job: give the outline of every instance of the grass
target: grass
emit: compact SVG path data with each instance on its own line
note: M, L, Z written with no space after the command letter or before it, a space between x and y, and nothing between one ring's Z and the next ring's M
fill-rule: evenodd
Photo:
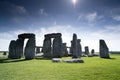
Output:
M65 62L59 63L54 63L50 60L39 59L29 60L23 60L25 59L17 60L10 60L5 58L1 58L0 61L0 80L120 80L120 55L111 55L112 58L110 59L104 59L97 57L82 57L85 63L63 63ZM69 58L62 58L64 60Z

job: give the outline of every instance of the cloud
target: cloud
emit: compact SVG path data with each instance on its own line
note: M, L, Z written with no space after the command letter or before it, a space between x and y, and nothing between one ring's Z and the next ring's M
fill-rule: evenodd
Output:
M16 10L19 14L23 14L27 12L27 10L22 6L17 6L16 4Z
M120 21L120 15L118 15L111 18L115 19L113 20Z
M98 20L100 22L104 21L104 15L97 15L99 14L95 11L96 12L86 13L81 13L78 15L78 19L77 20L81 22L85 23L89 25L89 24L93 24L97 23Z
M27 12L27 11L24 6L17 5L7 1L4 1L0 3L0 7L1 5L2 7L4 10L4 11L9 13L10 14L15 15L22 14L26 14Z
M94 13L90 13L86 15L86 20L87 18L88 22L94 22L96 20L97 16L97 12L92 12Z
M41 8L43 9L41 9L38 11L39 15L42 15L47 16L47 12L46 14L45 9Z

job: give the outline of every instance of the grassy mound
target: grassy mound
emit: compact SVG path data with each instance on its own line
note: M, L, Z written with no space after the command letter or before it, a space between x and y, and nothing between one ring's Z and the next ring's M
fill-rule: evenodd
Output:
M120 75L119 77L120 71L120 55L111 55L112 58L110 59L104 59L97 57L82 57L85 63L63 63L65 62L58 63L54 63L50 60L41 59L41 58L36 59L32 60L26 60L22 59L18 60L11 60L4 58L0 58L0 80L120 80ZM69 57L67 58L62 58L62 60L65 60L71 58Z

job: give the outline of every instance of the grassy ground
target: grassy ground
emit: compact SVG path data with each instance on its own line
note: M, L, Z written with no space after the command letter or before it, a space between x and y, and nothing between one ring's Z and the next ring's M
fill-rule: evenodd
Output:
M112 59L102 59L98 57L85 57L81 58L86 62L84 63L63 63L65 62L59 63L54 63L50 60L38 59L31 60L27 60L27 61L23 59L19 60L10 60L3 58L5 59L0 59L0 80L120 80L120 55L111 55ZM63 60L69 58L62 58Z

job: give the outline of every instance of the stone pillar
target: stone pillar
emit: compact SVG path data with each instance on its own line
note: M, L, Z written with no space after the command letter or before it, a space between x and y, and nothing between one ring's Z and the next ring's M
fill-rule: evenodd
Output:
M72 45L72 53L73 57L71 58L78 58L78 54L77 45L77 35L75 34L73 34L73 38Z
M87 46L85 46L85 55L88 55L89 57L89 47Z
M82 54L82 48L80 43L81 41L79 38L77 41L77 49L78 57L80 58Z
M91 55L94 56L95 54L95 50L93 48L91 51Z
M73 54L73 43L72 42L74 41L71 41L70 53Z
M62 52L63 56L66 56L67 58L68 54L66 43L62 43Z
M19 59L20 58L23 56L23 51L24 39L20 38L21 39L17 39L16 42L16 53Z
M9 53L8 58L14 59L18 58L16 56L16 41L14 40L12 40L9 45Z
M38 47L36 47L36 54L39 53L40 53L40 48Z
M62 38L58 36L59 37L55 37L55 39L53 41L53 58L61 58L62 56Z
M44 54L44 57L47 58L51 58L52 57L51 50L51 39L49 38L45 38L43 45L43 49L42 50Z
M25 50L25 59L30 60L30 59L34 59L35 57L35 37L31 37L31 39L30 37L26 45Z
M109 50L104 40L100 40L99 47L100 47L99 51L100 50L99 54L100 52L100 57L103 58L110 58L109 54Z

